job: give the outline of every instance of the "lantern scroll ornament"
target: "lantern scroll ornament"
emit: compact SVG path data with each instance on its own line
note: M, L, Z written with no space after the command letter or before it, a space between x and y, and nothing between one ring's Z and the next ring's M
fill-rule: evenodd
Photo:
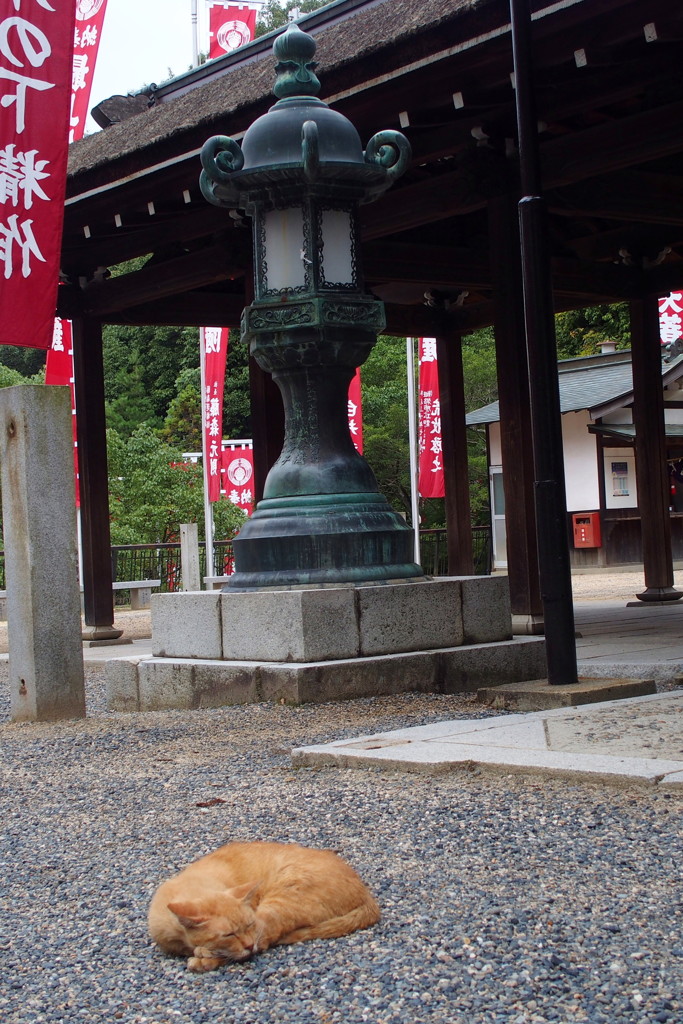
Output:
M253 220L255 299L242 313L242 335L259 365L272 375L281 392L285 414L285 438L282 452L267 476L263 499L234 542L236 569L228 589L395 580L422 577L422 569L412 561L412 533L402 518L387 503L367 462L356 451L348 430L347 389L357 367L365 361L385 324L383 304L364 291L356 215L360 204L375 200L408 168L410 145L401 133L384 130L372 138L364 153L357 131L348 119L318 99L314 40L293 24L275 40L277 102L247 129L241 146L223 135L208 140L202 151L201 190L208 201L223 208L244 210Z

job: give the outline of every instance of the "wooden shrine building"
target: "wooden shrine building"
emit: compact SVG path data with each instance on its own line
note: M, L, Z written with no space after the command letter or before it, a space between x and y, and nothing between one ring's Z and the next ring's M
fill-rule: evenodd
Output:
M323 99L354 122L364 144L378 129L400 128L413 145L412 168L382 199L362 209L362 258L366 289L385 300L389 334L437 337L442 398L450 573L472 572L460 340L463 333L493 323L496 339L508 536L512 611L532 629L541 612L533 491L532 445L517 210L520 188L509 0L339 0L299 21L316 39ZM683 6L663 0L533 0L532 54L543 194L548 207L553 294L556 311L625 300L631 303L635 422L646 578L650 587L665 589L671 582L671 556L663 447L657 296L683 287ZM215 133L237 138L273 104L272 34L144 93L100 101L95 114L105 130L75 143L70 148L59 313L74 320L87 624L105 629L112 625L101 324L237 325L252 288L250 226L237 212L226 216L203 200L198 187L200 147ZM280 450L279 395L255 365L252 374L252 408L259 480ZM108 268L138 256L149 257L141 270L110 277Z

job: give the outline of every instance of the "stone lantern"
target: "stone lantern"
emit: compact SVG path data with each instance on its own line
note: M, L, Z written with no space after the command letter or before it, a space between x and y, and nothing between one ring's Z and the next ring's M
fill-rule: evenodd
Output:
M348 428L347 406L348 386L356 370L367 358L385 322L383 304L364 292L357 221L359 205L376 199L407 169L411 146L401 133L386 130L372 137L364 152L358 133L349 120L318 99L314 40L293 24L275 41L277 102L247 129L241 146L223 135L209 139L202 149L201 188L206 200L225 209L243 209L253 220L255 299L243 312L242 333L259 365L272 375L281 392L285 415L285 437L282 452L267 476L263 499L234 541L236 571L227 587L231 590L328 584L376 582L422 578L422 568L412 561L413 532L378 491L376 479L367 462L356 452Z

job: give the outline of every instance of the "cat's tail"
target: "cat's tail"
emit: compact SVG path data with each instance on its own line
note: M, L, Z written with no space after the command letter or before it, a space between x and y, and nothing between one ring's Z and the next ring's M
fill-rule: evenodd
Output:
M380 918L380 908L373 898L362 905L343 915L327 920L315 925L306 926L296 929L278 940L277 944L288 944L320 938L334 938L343 936L357 930L367 928L375 924Z

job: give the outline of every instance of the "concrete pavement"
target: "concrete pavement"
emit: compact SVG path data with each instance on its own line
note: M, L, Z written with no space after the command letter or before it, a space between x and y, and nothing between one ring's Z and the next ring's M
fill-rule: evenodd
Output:
M442 722L419 727L295 749L292 754L295 766L334 765L342 767L380 766L393 769L433 771L486 769L578 776L599 781L650 784L683 790L683 689L624 700L537 712Z
M683 790L683 689L640 697L527 713L446 722L294 750L293 761L300 765L381 766L407 770L441 771L474 768L510 771L544 772L626 783L650 784ZM575 602L578 673L583 677L652 679L661 684L683 684L683 604L629 607L623 600Z

